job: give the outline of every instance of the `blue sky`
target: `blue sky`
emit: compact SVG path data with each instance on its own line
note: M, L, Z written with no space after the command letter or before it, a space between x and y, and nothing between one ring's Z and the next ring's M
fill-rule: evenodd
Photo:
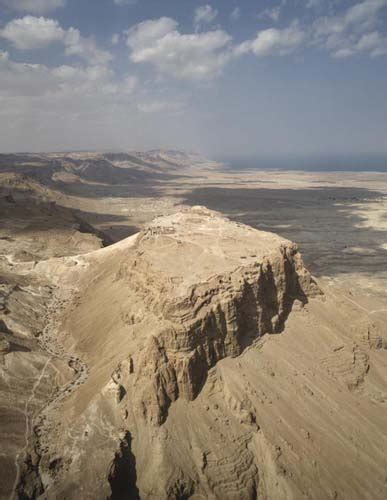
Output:
M276 1L228 0L205 2L189 0L0 0L0 151L32 151L78 149L140 149L163 147L195 150L211 156L248 156L380 153L387 153L387 0L280 0Z

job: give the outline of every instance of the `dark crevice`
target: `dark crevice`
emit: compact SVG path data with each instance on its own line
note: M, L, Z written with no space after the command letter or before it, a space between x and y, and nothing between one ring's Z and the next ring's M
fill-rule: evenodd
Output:
M120 443L120 449L115 455L108 477L111 489L111 494L108 498L111 500L141 500L137 486L136 459L131 449L132 439L130 432L126 432L125 436Z

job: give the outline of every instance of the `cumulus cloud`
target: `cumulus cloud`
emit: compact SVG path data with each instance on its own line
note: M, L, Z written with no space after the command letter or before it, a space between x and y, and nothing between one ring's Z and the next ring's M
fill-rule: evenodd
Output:
M69 28L66 33L64 38L65 50L66 55L71 56L77 56L87 61L91 64L105 64L112 60L112 56L109 51L101 49L97 46L95 39L91 37L86 38L81 35L78 29L73 28Z
M0 4L20 12L29 12L35 14L44 14L62 7L66 6L66 0L0 0Z
M303 25L298 21L294 21L288 28L280 29L272 27L258 32L255 39L246 41L234 48L235 54L239 55L251 52L259 57L288 54L303 46L316 46L326 50L335 58L345 58L362 53L374 57L386 55L386 37L374 29L378 24L381 9L387 6L387 0L363 0L339 13L333 15L317 17L310 25ZM280 14L279 8L266 9L258 16L262 18L268 18L276 22ZM321 0L310 0L305 4L309 8L321 6Z
M0 50L0 77L2 84L0 88L0 97L11 96L25 97L30 96L55 96L59 99L76 95L85 97L88 95L99 96L131 94L137 85L137 79L129 75L117 83L114 73L109 67L101 65L86 66L84 67L65 65L52 68L42 64L30 64L15 62L10 59L8 53Z
M236 47L235 52L239 55L250 52L258 57L262 57L275 55L279 55L283 56L292 52L302 45L306 37L306 33L300 28L297 22L294 22L290 27L282 29L271 28L264 30L258 32L256 38L245 42Z
M197 27L198 26L205 24L209 24L213 21L214 21L218 14L218 11L208 4L199 7L195 10L194 15L194 23Z
M178 31L178 23L171 18L163 17L157 20L145 21L131 28L128 32L127 45L131 49L130 58L135 63L150 63L161 73L183 79L194 80L203 80L210 79L220 74L223 68L232 56L231 47L231 37L223 30L216 30L191 34L183 34Z
M347 40L346 46L341 48L337 48L333 53L333 57L339 59L347 58L362 53L369 54L372 58L387 55L387 36L382 35L378 32L374 31L375 32L368 33L361 36L357 42L350 43L349 44Z
M127 41L127 45L134 50L144 48L155 43L168 34L175 31L178 25L176 21L167 17L162 17L156 20L147 20L140 23L129 29Z
M361 36L354 49L359 52L365 51L370 53L371 57L376 57L387 54L387 37L382 35L376 31L368 33Z
M331 16L326 16L316 19L312 27L312 33L313 43L329 50L334 58L342 58L351 56L361 52L368 52L372 57L385 54L385 37L373 29L378 23L378 17L381 10L387 6L387 0L366 0L350 7L343 13Z
M42 17L26 16L19 19L15 19L9 22L0 32L0 36L6 39L18 49L23 50L30 50L43 48L55 42L61 42L65 47L65 54L69 56L77 56L87 61L91 64L105 64L112 59L110 52L99 48L96 43L93 37L83 37L78 29L72 28L65 30L59 25L58 21Z
M297 19L288 28L278 29L272 27L258 32L255 39L246 41L235 47L234 52L237 56L248 53L252 53L259 57L288 54L302 47L318 47L326 50L335 58L346 58L359 54L363 54L375 57L386 55L387 37L380 33L375 29L379 21L380 11L387 6L387 0L364 0L334 15L317 17L310 25L302 25ZM274 23L278 20L279 11L271 9L265 9L259 17L271 18ZM321 2L312 0L306 4L311 7L318 7Z
M349 7L344 13L332 16L327 16L319 18L315 21L313 27L316 37L323 37L351 31L357 32L362 32L373 27L376 23L378 14L381 9L387 5L387 0L367 0Z
M380 10L387 5L387 0L364 0L366 1L357 4L348 9L344 16L344 26L352 26L358 29L363 30L371 28L375 23L377 21L377 17Z
M18 49L24 50L42 48L54 42L63 40L65 33L57 21L41 17L25 16L24 18L12 20L0 31L0 36L1 36L9 41Z
M222 29L203 32L197 31L193 34L184 34L179 31L178 23L173 19L165 17L140 23L128 31L127 45L131 49L130 58L135 63L150 63L161 73L183 79L200 80L210 79L220 74L227 63L233 59L249 53L258 57L277 56L285 56L303 47L316 46L326 49L336 58L342 58L362 53L375 57L386 54L386 37L373 29L378 21L378 13L387 4L387 0L364 0L348 8L340 14L318 17L308 26L295 19L288 27L280 28L271 27L257 32L256 37L234 46L231 37ZM195 23L211 22L216 14L208 4L196 10ZM265 10L260 14L276 23L280 14L280 7ZM319 2L311 1L308 7L317 6Z
M256 38L252 43L251 48L252 52L257 56L263 56L276 54L283 55L290 53L300 46L305 37L304 32L296 25L295 25L285 29L276 29L272 28L259 32Z

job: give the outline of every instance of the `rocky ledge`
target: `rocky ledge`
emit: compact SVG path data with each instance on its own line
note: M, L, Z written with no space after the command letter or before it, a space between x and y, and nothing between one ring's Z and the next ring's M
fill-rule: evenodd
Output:
M251 228L231 221L200 206L177 214L157 219L139 235L135 248L123 262L117 274L117 280L125 282L135 297L134 306L140 299L141 307L127 313L128 321L134 324L150 320L152 326L141 350L120 364L113 377L118 386L118 400L128 393L132 395L129 404L137 410L149 423L160 425L166 420L171 403L181 397L191 401L197 397L207 378L208 370L223 358L237 356L264 334L280 333L293 306L302 307L310 296L322 293L306 269L296 245L271 233L256 231Z

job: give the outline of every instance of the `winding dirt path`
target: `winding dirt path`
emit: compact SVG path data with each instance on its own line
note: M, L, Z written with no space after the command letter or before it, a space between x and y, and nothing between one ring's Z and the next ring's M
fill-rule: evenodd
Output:
M38 378L34 384L29 399L26 401L23 413L26 419L25 434L25 445L18 453L15 458L16 475L12 492L8 500L14 500L17 496L17 490L22 476L21 467L22 462L26 457L31 438L34 434L37 443L36 450L38 457L38 469L39 467L39 462L43 454L40 437L46 435L46 431L48 431L49 417L52 412L58 409L58 404L64 399L68 397L81 385L85 382L88 377L89 371L87 364L77 357L66 352L64 348L57 339L60 312L63 310L63 303L68 304L71 300L74 293L74 289L65 291L57 289L53 299L47 309L47 323L41 335L38 340L40 348L49 355L47 360L42 369ZM50 365L55 370L52 360L58 359L67 364L74 372L74 377L68 382L60 387L38 412L37 414L32 414L29 408L34 399L37 390Z
M26 402L24 408L23 413L25 417L25 432L24 436L25 442L24 447L19 451L15 457L15 461L16 475L11 495L10 494L9 500L13 500L15 496L17 487L20 479L20 457L25 457L28 448L28 444L30 435L30 428L32 426L34 419L34 415L31 415L29 411L29 407L32 402L35 398L35 393L41 382L48 366L51 362L53 358L49 357L44 365L38 378L33 386L30 397Z

